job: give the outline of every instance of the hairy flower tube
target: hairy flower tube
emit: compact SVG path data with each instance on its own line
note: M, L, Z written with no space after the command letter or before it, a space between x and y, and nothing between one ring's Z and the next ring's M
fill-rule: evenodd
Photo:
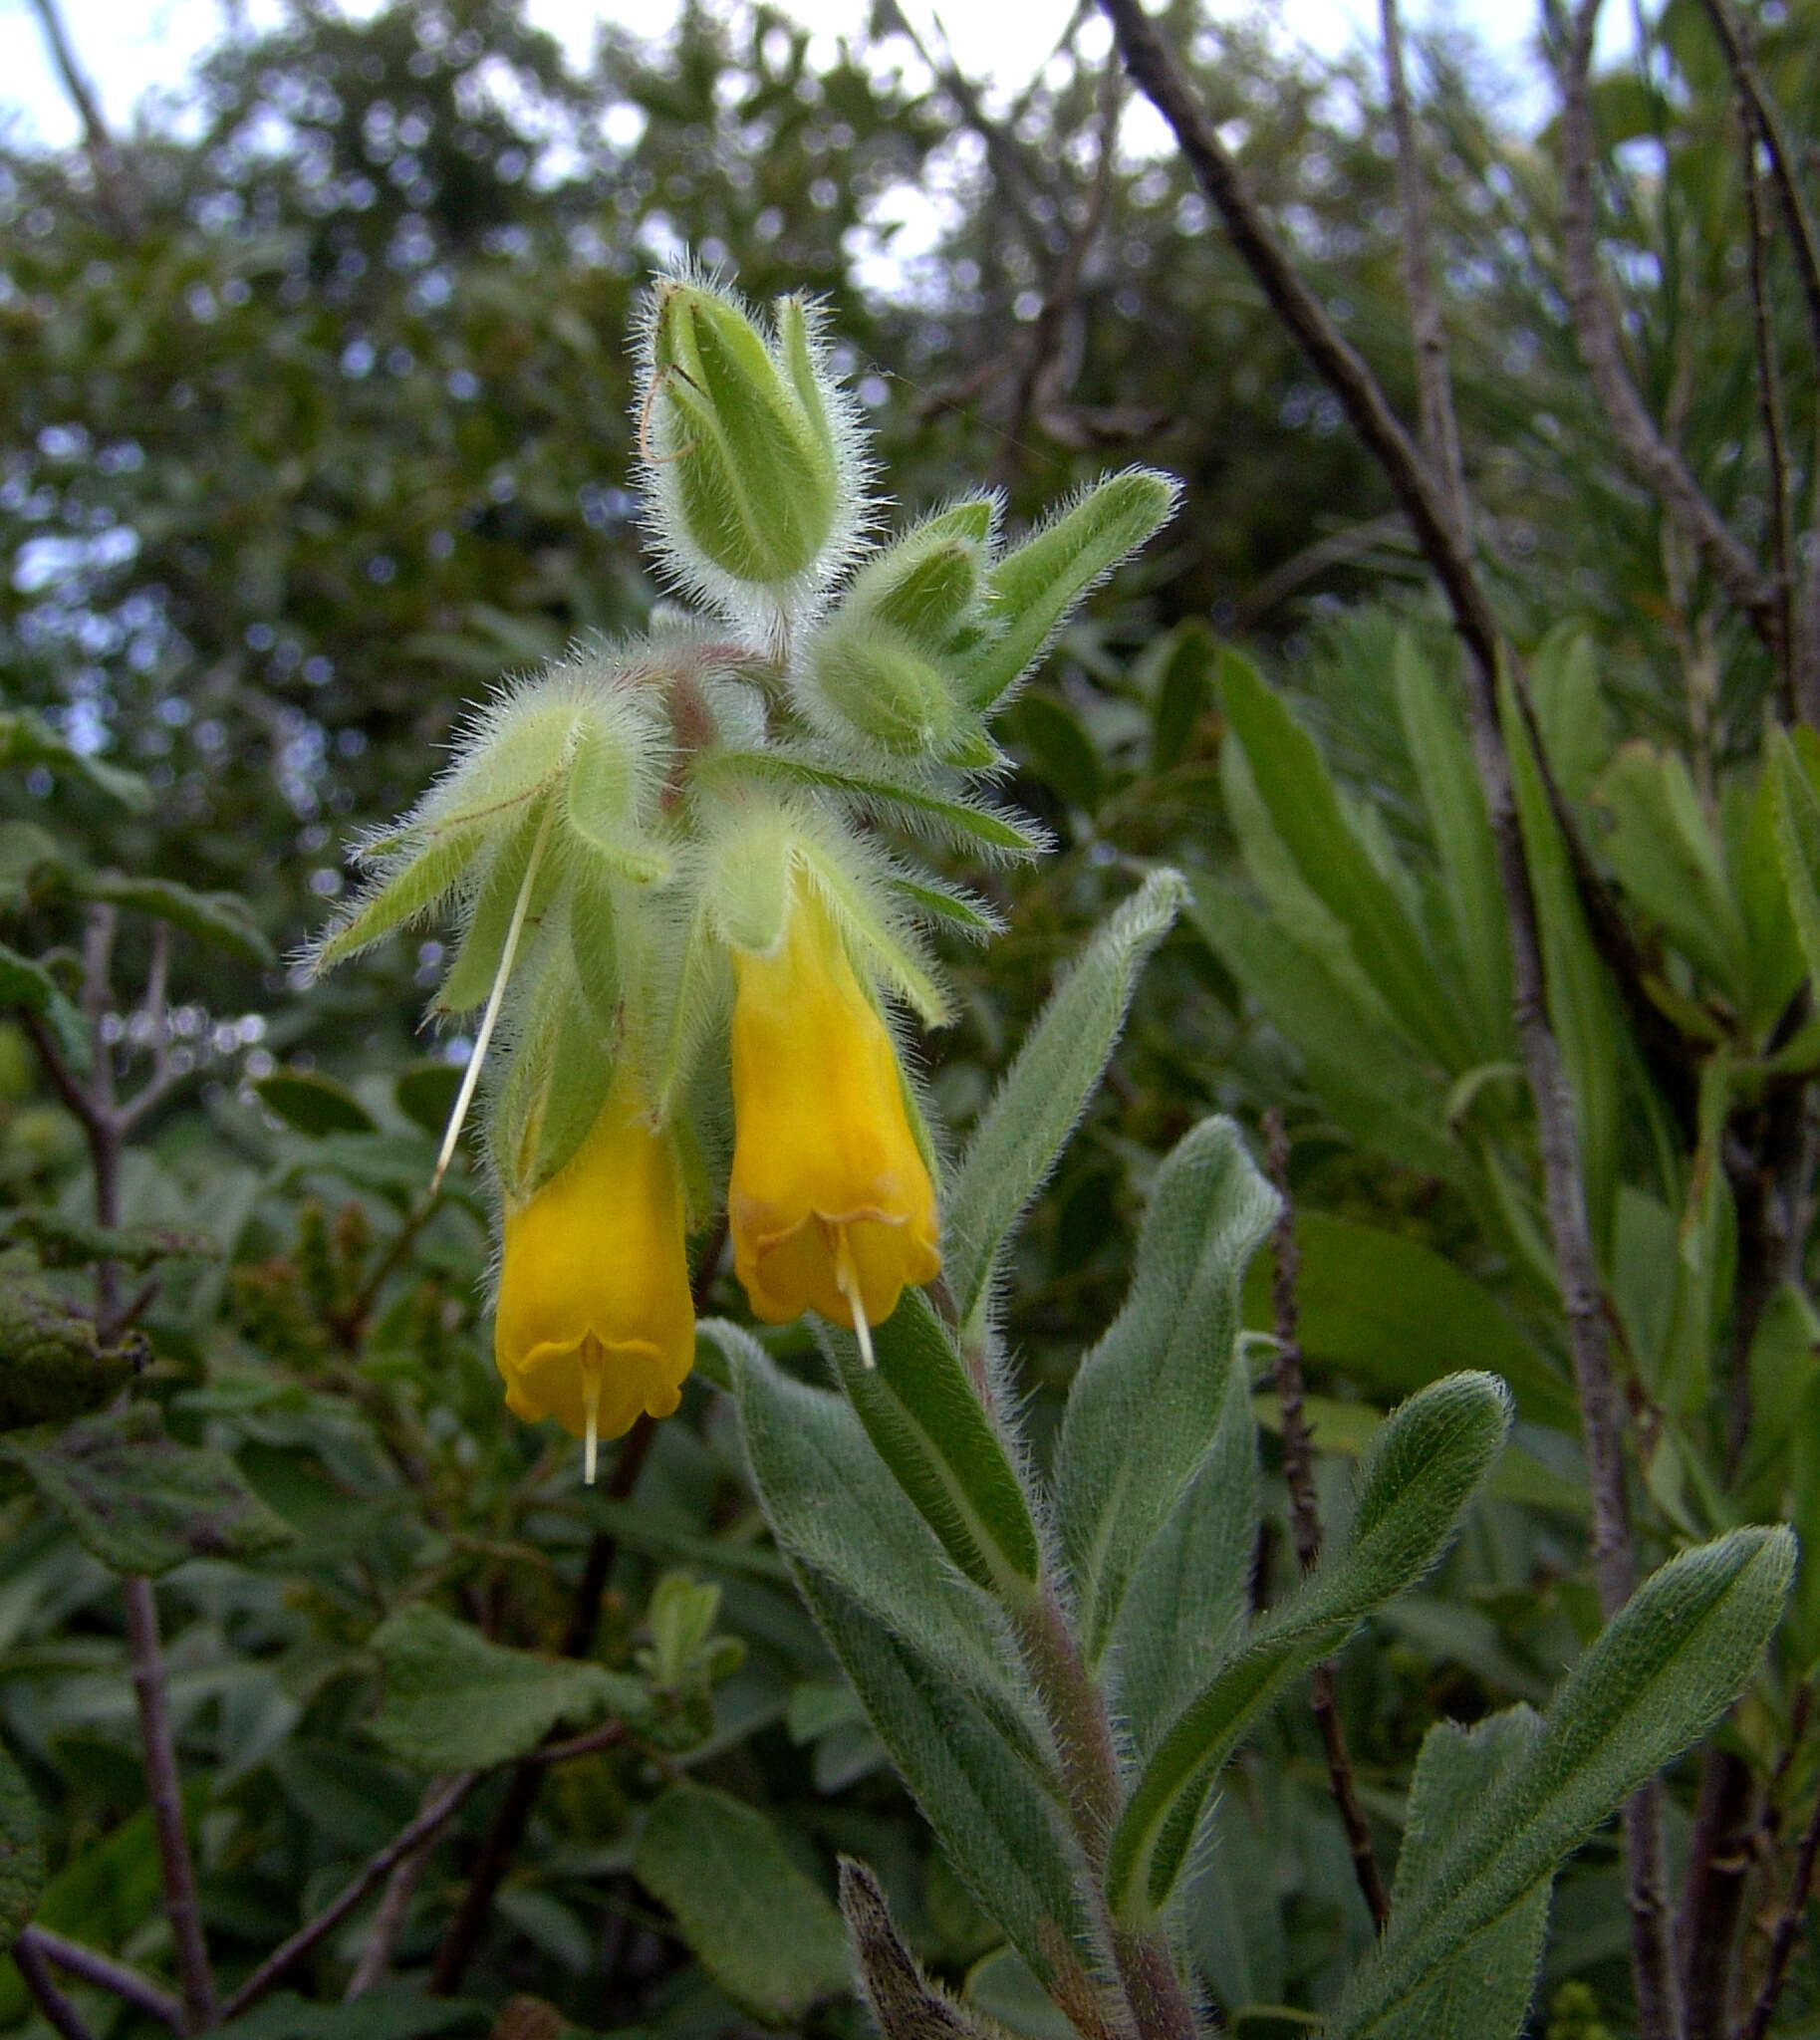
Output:
M756 1316L769 1323L785 1323L808 1309L855 1331L870 1362L870 1327L891 1317L905 1286L927 1283L939 1272L938 1224L930 1172L911 1129L895 1049L883 1018L856 976L841 934L819 897L799 881L781 936L771 953L733 949L736 989L731 1028L731 1066L736 1138L727 1204L736 1271Z
M552 1416L586 1444L585 1478L594 1480L597 1439L624 1434L643 1412L658 1418L674 1411L694 1354L694 1321L685 1254L685 1203L671 1141L646 1123L635 1086L622 1071L586 1140L564 1167L521 1205L507 1201L495 1330L495 1359L512 1412L530 1421Z

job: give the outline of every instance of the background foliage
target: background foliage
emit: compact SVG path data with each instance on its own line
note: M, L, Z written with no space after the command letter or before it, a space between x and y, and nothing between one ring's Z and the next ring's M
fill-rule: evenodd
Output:
M1125 1041L1013 1253L1006 1327L1038 1464L1051 1464L1067 1384L1123 1299L1162 1158L1210 1111L1288 1124L1320 1503L1343 1524L1358 1460L1391 1403L1462 1364L1495 1370L1516 1396L1515 1437L1442 1570L1376 1616L1337 1673L1362 1808L1402 1903L1431 1870L1415 1846L1452 1780L1426 1731L1549 1697L1600 1628L1566 1341L1449 640L1387 489L1237 264L1185 169L1133 122L1110 152L1105 33L1082 26L1015 108L987 108L912 52L891 7L832 63L768 8L692 7L660 50L610 31L583 77L504 0L432 0L351 21L311 4L209 59L185 120L62 155L0 148L1 981L7 1425L72 1414L42 1384L84 1371L90 1408L137 1363L142 1429L0 1447L0 1906L31 1847L45 1852L42 1926L170 1975L117 1570L154 1575L204 1921L229 1990L456 1781L558 1734L599 1745L476 1785L386 1900L390 1981L360 1971L375 1915L359 1907L236 2031L252 2036L469 2031L602 2031L860 2030L832 1897L837 1854L865 1858L929 1972L1032 2040L1058 2020L915 1814L764 1527L715 1353L620 1490L584 1493L564 1445L503 1415L483 1308L490 1241L476 1172L422 1194L456 1065L415 1023L439 950L397 943L305 995L285 964L340 892L348 836L408 803L465 700L586 634L637 629L655 600L633 517L627 330L636 289L685 242L751 293L816 287L908 508L991 476L1020 516L1112 464L1152 460L1188 484L1176 524L1100 597L1008 718L1016 800L1055 831L1058 854L1026 874L952 868L1003 907L1008 935L950 958L966 1011L926 1053L936 1108L964 1142L1066 960L1156 864L1188 874L1190 905L1145 968ZM1631 943L1629 981L1589 925L1544 803L1525 808L1586 1155L1586 1185L1630 1420L1631 1488L1643 1569L1737 1525L1820 1511L1808 1110L1820 837L1807 748L1765 749L1778 669L1616 451L1563 305L1559 128L1520 131L1466 47L1425 48L1419 86L1482 570L1528 666L1539 746ZM1773 536L1731 81L1701 8L1670 0L1633 67L1595 84L1607 262L1629 296L1631 370L1717 508L1753 546ZM1182 3L1162 18L1326 304L1414 413L1395 185L1376 76L1293 53L1268 20L1215 28ZM1240 2033L1290 2033L1332 2008L1373 1935L1309 1712L1292 1693L1229 1774L1184 1904L1199 1982ZM1808 1714L1820 1606L1805 1573L1772 1658L1709 1751L1671 1778L1669 1858L1736 1862L1729 1914L1683 1915L1744 2004L1764 1967L1815 1782ZM1549 1913L1533 2031L1588 2036L1632 2023L1625 1888L1609 1830L1570 1863ZM34 1028L147 1086L111 1198L27 1038ZM1798 291L1778 255L1766 291L1793 504L1806 503L1817 397ZM1797 3L1757 23L1757 53L1797 133L1816 133L1815 16ZM1297 1574L1273 1398L1258 1396L1266 1440L1253 1601L1280 1604ZM936 194L932 250L893 249L904 186ZM1820 1971L1799 1951L1772 2030L1820 2016ZM489 1905L463 1911L514 1795L525 1801ZM703 1305L738 1315L713 1238L698 1241ZM572 1670L528 1686L510 1650L565 1651ZM0 2030L31 2019L25 1987L0 1960ZM111 1267L99 1347L68 1328ZM145 2021L77 1985L98 2032ZM1244 1293L1246 1323L1270 1325L1267 1255ZM597 1635L574 1627L592 1569L607 1580ZM785 1373L815 1371L802 1334L766 1342Z

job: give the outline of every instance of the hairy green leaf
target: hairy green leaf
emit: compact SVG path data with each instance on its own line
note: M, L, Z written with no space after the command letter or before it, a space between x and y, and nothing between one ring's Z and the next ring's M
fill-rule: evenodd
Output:
M1347 1544L1280 1609L1258 1624L1251 1638L1177 1718L1149 1760L1110 1841L1106 1874L1107 1897L1117 1918L1132 1923L1148 1922L1165 1906L1188 1859L1205 1798L1234 1749L1291 1677L1337 1650L1368 1614L1412 1585L1437 1559L1465 1504L1495 1458L1509 1421L1509 1395L1492 1376L1467 1374L1448 1378L1411 1399L1382 1426L1362 1474L1360 1494Z
M882 1460L935 1533L952 1562L975 1584L1010 1600L1026 1599L1039 1572L1040 1552L1026 1497L1006 1449L969 1381L951 1335L936 1316L923 1290L907 1288L891 1318L871 1331L877 1366L864 1366L855 1337L830 1326L822 1333L850 1399Z
M1131 1291L1117 1320L1080 1366L1070 1393L1056 1464L1058 1528L1076 1599L1078 1629L1089 1665L1097 1665L1111 1641L1127 1588L1146 1547L1188 1487L1212 1441L1227 1395L1239 1318L1238 1299L1244 1267L1277 1216L1278 1199L1250 1160L1231 1121L1209 1120L1184 1137L1160 1170L1139 1245Z
M586 1660L549 1658L492 1644L470 1625L419 1604L390 1617L371 1639L384 1675L384 1700L368 1728L394 1758L431 1772L490 1768L531 1752L560 1724L578 1732L611 1715L637 1726L650 1720L652 1702L640 1681Z
M1100 1080L1122 1030L1143 964L1172 923L1186 892L1179 875L1168 869L1157 872L1105 923L1038 1017L992 1105L977 1127L949 1193L944 1214L945 1276L963 1327L972 1335L983 1325L994 1268L1025 1207L1046 1179Z
M1404 2017L1440 1969L1511 1913L1577 1844L1648 1776L1704 1732L1742 1688L1780 1615L1794 1564L1795 1541L1785 1527L1740 1529L1672 1561L1645 1583L1587 1653L1549 1710L1539 1733L1458 1828L1408 1907L1395 1912L1389 1933L1354 1977L1329 2026L1332 2040L1374 2040L1405 2031Z
M0 1955L9 1948L23 1925L32 1917L45 1885L46 1867L37 1806L28 1782L4 1748L0 1746Z
M714 1981L760 2023L772 2026L796 2025L817 2000L849 1989L851 1969L845 1932L837 1909L806 1878L766 1818L752 1807L721 1792L685 1780L670 1784L650 1806L639 1839L634 1865L640 1882L670 1911L685 1941Z
M140 1403L71 1424L48 1444L0 1441L0 1456L9 1457L28 1475L44 1502L63 1516L85 1547L104 1564L119 1572L158 1575L193 1557L250 1559L290 1542L295 1532L247 1486L232 1460L216 1449L183 1445L166 1436L156 1406Z

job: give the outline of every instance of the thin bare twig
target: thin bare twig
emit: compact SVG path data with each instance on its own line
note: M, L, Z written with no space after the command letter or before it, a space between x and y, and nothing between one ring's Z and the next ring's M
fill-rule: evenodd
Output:
M23 1937L13 1945L12 1955L21 1977L45 2018L65 2040L97 2040L91 2030L51 1976L43 1952Z
M592 1729L558 1742L547 1744L532 1753L525 1761L542 1766L559 1764L619 1746L631 1732L625 1723L616 1719L605 1722Z
M1750 107L1740 90L1739 109L1742 183L1747 223L1748 274L1759 406L1769 467L1770 542L1779 622L1778 675L1784 720L1792 725L1799 713L1796 667L1798 641L1794 611L1795 589L1789 520L1788 469L1780 372L1771 321L1767 269L1767 225L1762 208L1757 159L1758 140Z
M21 1944L71 1974L108 1991L179 2033L183 2031L183 2009L177 1998L141 1971L34 1921L22 1929L13 1946L16 1959Z
M1433 285L1430 253L1430 225L1427 185L1423 172L1406 77L1401 20L1397 0L1379 0L1388 101L1394 137L1402 231L1404 280L1415 352L1420 408L1420 440L1425 456L1448 504L1456 532L1465 547L1471 544L1470 507L1465 485L1456 413L1453 404L1445 331Z
M1754 60L1745 29L1732 12L1727 0L1703 0L1706 12L1723 49L1736 87L1764 143L1772 185L1794 253L1814 353L1820 357L1820 235L1796 174L1797 153L1788 142L1778 106Z
M1613 1375L1598 1271L1587 1214L1572 1095L1548 1013L1537 906L1528 870L1499 710L1501 634L1472 562L1452 528L1443 500L1370 371L1288 259L1214 126L1140 0L1103 0L1128 68L1167 121L1197 179L1222 216L1228 235L1277 315L1345 408L1351 423L1385 472L1445 595L1467 656L1467 703L1473 754L1492 830L1511 943L1514 1019L1535 1112L1546 1206L1585 1436L1593 1511L1592 1565L1600 1606L1609 1619L1635 1586L1635 1560L1629 1524L1622 1407ZM1671 2040L1677 2029L1661 1864L1659 1792L1651 1785L1632 1800L1625 1812L1627 1883L1633 1921L1633 1952L1645 2040Z
M135 1574L122 1579L130 1645L132 1681L136 1700L146 1786L156 1836L164 1904L173 1937L187 2031L200 2032L216 2023L216 1993L204 1939L167 1703L167 1686L159 1639L154 1593L149 1579Z
M1288 1179L1290 1146L1280 1113L1273 1110L1265 1116L1269 1170L1282 1202L1273 1237L1275 1264L1272 1290L1276 1349L1272 1377L1283 1423L1284 1472L1290 1496L1293 1540L1302 1574L1310 1575L1318 1564L1322 1538L1312 1467L1312 1439L1304 1411L1302 1358L1298 1335L1297 1287L1299 1258ZM1377 1860L1369 1826L1361 1806L1335 1690L1333 1659L1326 1659L1312 1673L1313 1709L1327 1760L1331 1794L1345 1831L1356 1880L1378 1929L1382 1932L1390 1919L1390 1901Z
M130 235L138 226L138 198L93 89L76 56L56 0L31 0L57 72L76 110L83 128L85 145L102 197L120 231Z
M325 1910L291 1936L237 1988L222 2008L222 2017L232 2020L261 1999L330 1933L334 1930L400 1862L426 1847L467 1798L481 1778L479 1772L463 1772L449 1779L417 1816L362 1869Z
M1785 1981L1787 1970L1798 1940L1820 1853L1820 1802L1818 1798L1799 1839L1788 1892L1773 1926L1765 1971L1750 2013L1739 2027L1734 2040L1763 2040Z
M432 1845L427 1842L392 1867L375 1912L364 1947L344 1993L343 2002L351 2003L384 1981L408 1915L410 1904L428 1861Z
M1772 653L1777 649L1779 614L1774 587L1704 494L1690 469L1651 416L1625 363L1616 316L1601 276L1595 235L1594 136L1590 89L1592 50L1601 0L1579 0L1560 73L1563 194L1562 238L1566 291L1580 357L1627 458Z

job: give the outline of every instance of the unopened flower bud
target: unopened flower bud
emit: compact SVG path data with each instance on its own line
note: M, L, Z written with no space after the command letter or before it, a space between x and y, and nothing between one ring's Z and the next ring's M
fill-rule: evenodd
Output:
M822 722L830 709L841 722L895 755L944 757L967 735L971 717L957 701L945 674L905 633L882 624L843 615L818 631L805 651L807 678L816 698L805 705L823 710Z
M676 566L711 593L724 593L714 579L772 589L822 578L845 551L855 519L855 465L843 446L849 422L800 299L779 301L774 334L764 335L733 298L698 281L673 279L657 287L650 318L649 379L643 428L658 505L659 532Z

